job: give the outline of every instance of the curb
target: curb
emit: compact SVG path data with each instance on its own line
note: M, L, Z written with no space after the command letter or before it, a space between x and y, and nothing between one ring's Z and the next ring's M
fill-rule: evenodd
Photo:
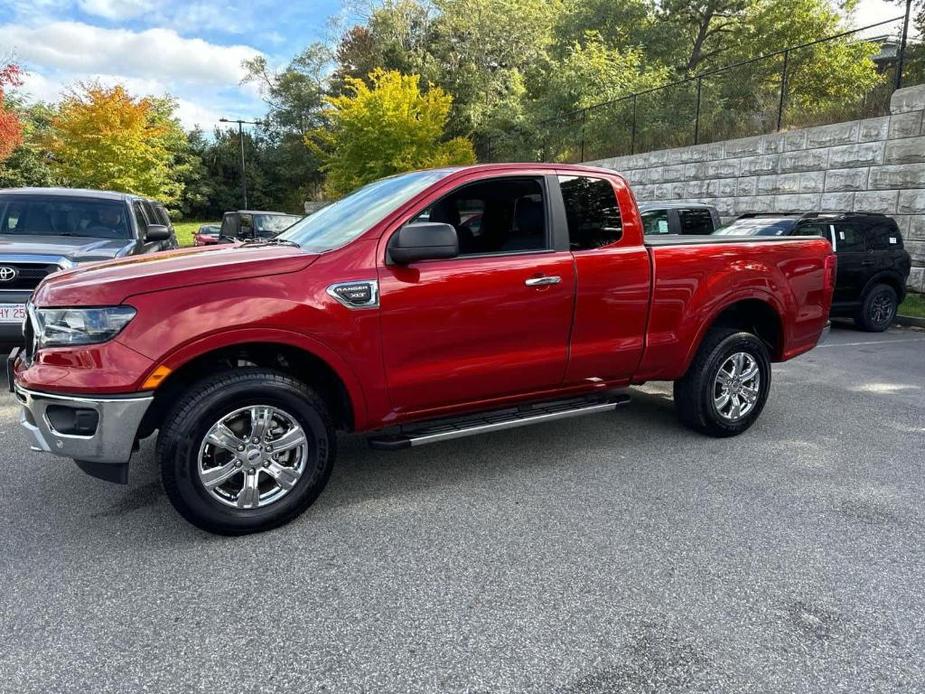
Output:
M908 316L896 315L893 322L898 325L921 328L925 328L925 318Z

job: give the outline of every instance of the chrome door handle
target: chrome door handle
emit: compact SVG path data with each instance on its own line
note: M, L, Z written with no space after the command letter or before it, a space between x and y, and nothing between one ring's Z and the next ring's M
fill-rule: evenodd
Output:
M549 285L555 285L561 282L561 276L545 276L526 279L524 284L529 287Z

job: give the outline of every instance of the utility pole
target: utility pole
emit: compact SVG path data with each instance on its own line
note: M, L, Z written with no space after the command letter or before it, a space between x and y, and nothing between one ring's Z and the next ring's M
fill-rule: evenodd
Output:
M900 48L899 48L897 68L895 83L895 89L901 89L902 82L905 54L907 47L908 29L910 20L912 0L907 0L902 32Z
M243 201L243 209L248 209L245 167L245 156L243 134L243 124L258 125L263 125L262 121L250 121L239 119L235 119L219 118L220 122L225 123L237 123L239 127L240 160L241 182L241 189Z

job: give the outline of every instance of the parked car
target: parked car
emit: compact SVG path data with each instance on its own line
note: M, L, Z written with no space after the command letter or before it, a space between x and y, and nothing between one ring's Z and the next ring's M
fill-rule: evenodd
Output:
M194 246L200 246L215 245L220 243L221 225L217 224L206 224L199 227L193 238Z
M255 240L272 238L286 229L302 218L301 216L278 212L249 210L238 210L224 213L219 236L217 243L229 243L235 240Z
M719 213L716 208L706 204L683 202L675 203L640 203L639 208L646 236L667 234L676 235L708 235L721 225Z
M911 269L911 257L904 247L902 235L894 219L883 214L853 212L849 213L771 214L754 214L744 215L715 233L725 236L820 236L830 241L837 255L837 278L831 316L836 317L852 317L857 326L866 331L882 332L890 326L906 293L906 285Z
M274 240L235 246L225 253L189 248L157 262L117 261L53 275L37 291L26 323L27 345L7 362L31 444L42 450L76 459L84 472L125 483L134 443L158 430L157 456L167 494L180 513L194 524L215 532L238 535L287 523L312 503L326 485L336 454L336 430L366 432L375 448L396 449L617 408L629 399L617 389L651 380L672 381L681 422L708 435L724 437L747 431L766 405L773 362L785 361L814 348L826 328L836 269L831 244L818 238L749 239L669 236L644 241L639 213L625 180L610 170L564 165L495 164L408 173L376 181L304 219ZM477 234L462 219L461 210L481 210Z
M22 344L22 328L27 302L36 286L50 273L88 262L149 253L177 247L176 237L164 206L156 201L133 195L102 191L59 188L0 189L0 349L6 351L11 344Z

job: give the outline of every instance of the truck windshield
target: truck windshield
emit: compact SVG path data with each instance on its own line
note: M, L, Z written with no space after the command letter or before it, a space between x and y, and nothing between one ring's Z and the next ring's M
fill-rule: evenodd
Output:
M116 201L60 197L29 196L0 197L0 235L37 236L67 236L106 239L131 239L126 204Z
M334 249L349 243L424 189L450 174L455 169L436 169L398 175L378 180L325 207L297 222L279 236L280 239L296 242L304 249L313 252L321 252Z
M790 217L749 217L736 220L726 226L716 230L713 234L722 235L745 236L780 236L787 235L797 223L797 219Z

